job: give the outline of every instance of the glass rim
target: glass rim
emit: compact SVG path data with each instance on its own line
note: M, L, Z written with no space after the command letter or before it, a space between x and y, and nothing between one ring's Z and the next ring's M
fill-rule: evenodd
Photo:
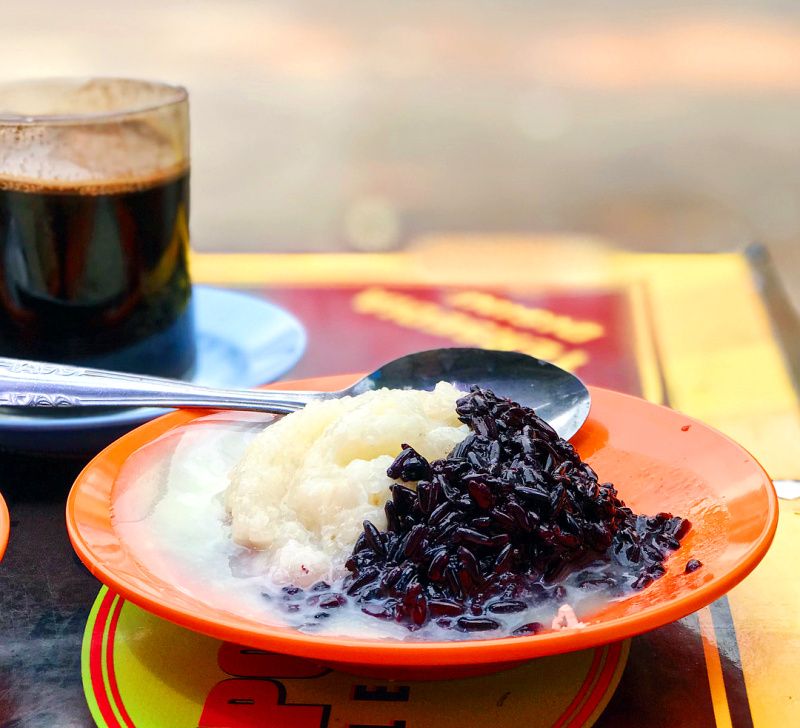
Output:
M16 114L0 112L0 126L25 126L109 122L181 104L188 100L188 90L183 86L157 81L112 76L108 77L98 76L64 76L60 77L42 77L0 82L0 90L51 83L76 83L93 81L122 82L154 87L172 92L171 94L156 102L132 106L118 110L61 114Z

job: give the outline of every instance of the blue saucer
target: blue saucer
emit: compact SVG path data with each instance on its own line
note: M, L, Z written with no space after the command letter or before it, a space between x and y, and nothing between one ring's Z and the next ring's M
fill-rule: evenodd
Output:
M195 372L191 379L193 383L212 387L239 388L253 387L276 379L289 370L301 357L306 347L306 335L302 324L286 310L255 297L241 293L195 285L193 292L197 353ZM168 411L154 408L134 408L77 417L49 416L42 414L0 414L0 448L5 450L58 455L70 454L81 455L92 454L134 427Z

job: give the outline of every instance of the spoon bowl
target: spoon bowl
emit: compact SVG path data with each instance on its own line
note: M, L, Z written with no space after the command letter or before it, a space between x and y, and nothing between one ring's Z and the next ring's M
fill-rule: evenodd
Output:
M579 378L551 363L521 353L470 348L442 348L413 353L388 362L347 388L335 392L271 391L215 389L173 380L116 372L0 357L0 406L20 408L47 408L128 407L139 406L235 409L285 414L300 409L310 402L355 395L381 388L432 390L439 381L447 381L465 392L472 385L477 385L532 408L564 438L569 439L579 430L588 415L591 402L589 391Z
M465 348L443 348L414 353L394 360L384 365L346 389L333 395L357 394L382 387L400 389L412 387L423 390L432 390L439 381L447 381L458 389L466 391L475 384L533 409L565 439L572 437L584 423L590 410L591 396L585 384L575 375L549 362L516 352Z

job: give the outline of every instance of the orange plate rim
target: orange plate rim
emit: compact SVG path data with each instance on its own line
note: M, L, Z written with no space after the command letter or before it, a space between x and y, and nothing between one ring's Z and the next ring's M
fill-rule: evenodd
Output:
M613 618L577 629L545 633L533 636L456 641L402 642L315 635L265 625L255 629L254 623L200 604L199 611L215 611L213 618L160 601L140 591L137 580L116 572L95 554L90 540L85 537L77 514L82 504L82 484L90 473L102 465L111 464L115 470L130 453L165 432L206 414L208 410L177 410L136 428L111 444L91 460L77 478L66 502L67 531L75 551L94 576L126 599L158 616L211 637L296 656L352 665L444 666L505 663L588 648L631 637L677 620L707 605L727 592L749 574L766 554L776 531L778 516L778 501L769 476L753 456L730 438L700 421L633 396L590 386L591 393L606 393L678 415L685 421L714 433L746 454L766 484L767 506L763 528L742 554L735 567L711 579L683 596L645 608L637 614ZM355 379L354 374L271 384L268 388L317 389L331 391ZM107 477L109 504L114 480ZM109 512L107 537L114 535ZM115 545L125 548L118 540Z
M10 531L10 518L7 506L1 494L0 495L0 561L3 558L8 542Z

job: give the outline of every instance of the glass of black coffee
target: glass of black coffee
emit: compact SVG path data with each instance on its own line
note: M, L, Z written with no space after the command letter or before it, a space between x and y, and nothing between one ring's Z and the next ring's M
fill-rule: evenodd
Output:
M189 124L187 92L183 88L157 83L120 79L52 79L0 85L0 355L184 378L191 374L195 355L188 260L189 178Z

